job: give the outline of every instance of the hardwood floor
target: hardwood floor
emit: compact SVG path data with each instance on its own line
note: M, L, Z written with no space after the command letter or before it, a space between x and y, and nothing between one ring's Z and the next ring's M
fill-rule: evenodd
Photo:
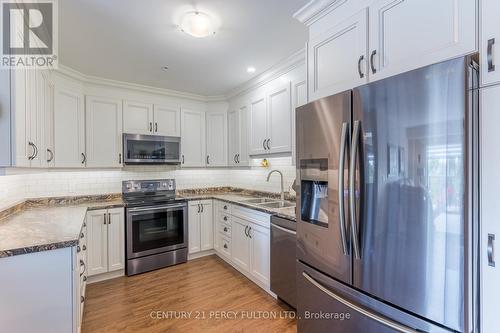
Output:
M93 284L87 286L82 333L106 332L277 332L296 332L296 320L290 317L290 308L276 300L221 259L215 256L210 256L193 260L187 263L131 277L122 277Z

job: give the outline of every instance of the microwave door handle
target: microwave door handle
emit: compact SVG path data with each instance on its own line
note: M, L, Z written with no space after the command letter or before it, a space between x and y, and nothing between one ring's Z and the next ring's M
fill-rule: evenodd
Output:
M345 213L345 209L344 205L345 201L344 194L344 174L345 158L348 126L348 122L344 122L342 125L339 157L338 170L338 189L339 211L339 223L341 240L342 250L344 255L348 255L347 248L346 232Z
M351 230L353 247L354 257L359 260L361 258L360 254L360 250L357 221L356 210L355 177L356 179L356 162L360 131L360 121L356 120L354 123L354 126L352 139L350 159L349 178L349 198L351 223Z

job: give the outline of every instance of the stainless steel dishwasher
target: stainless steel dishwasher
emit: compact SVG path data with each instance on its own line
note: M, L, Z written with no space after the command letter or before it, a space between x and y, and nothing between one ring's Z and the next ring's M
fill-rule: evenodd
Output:
M296 222L294 221L275 216L271 216L271 291L275 293L280 299L296 309L296 232Z

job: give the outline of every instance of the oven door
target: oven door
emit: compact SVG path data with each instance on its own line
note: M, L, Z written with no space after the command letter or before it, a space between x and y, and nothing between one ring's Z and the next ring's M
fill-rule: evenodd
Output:
M186 247L188 237L187 232L187 207L186 203L178 203L169 205L159 206L131 208L127 208L127 228L126 232L127 236L127 259L131 259L164 252Z
M123 140L124 144L124 160L125 164L180 164L180 152L181 150L179 137L156 136L148 135L124 134Z

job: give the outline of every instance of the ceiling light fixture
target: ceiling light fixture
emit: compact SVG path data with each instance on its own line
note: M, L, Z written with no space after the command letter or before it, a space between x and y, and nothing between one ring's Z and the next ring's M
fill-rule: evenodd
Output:
M184 32L194 37L201 38L216 34L215 27L212 18L208 14L197 11L192 11L185 14L182 18L179 25L179 29Z
M256 68L251 66L247 68L247 72L250 73L255 73L256 69Z

